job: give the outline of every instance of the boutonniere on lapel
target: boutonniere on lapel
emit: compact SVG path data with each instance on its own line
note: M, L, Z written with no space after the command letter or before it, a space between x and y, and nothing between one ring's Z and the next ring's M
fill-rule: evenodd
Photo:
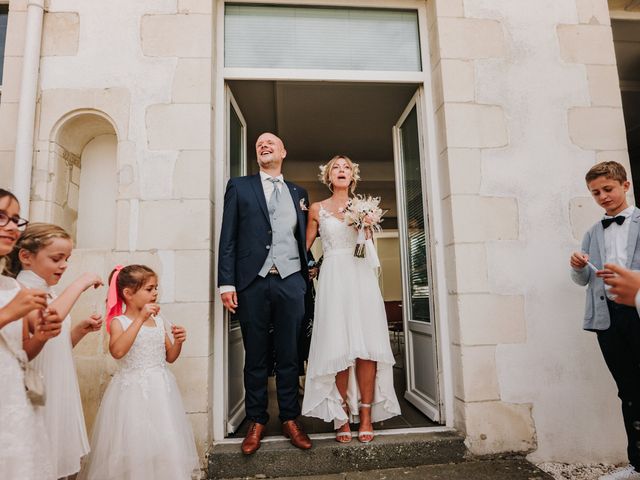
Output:
M308 207L307 206L304 198L301 198L299 204L301 211L308 211Z

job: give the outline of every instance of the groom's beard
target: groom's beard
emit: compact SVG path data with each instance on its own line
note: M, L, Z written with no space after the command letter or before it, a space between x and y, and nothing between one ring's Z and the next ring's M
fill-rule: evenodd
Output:
M262 157L258 157L258 163L261 168L266 169L273 169L274 167L278 167L282 162L278 160L275 156L271 155L267 155L269 156Z

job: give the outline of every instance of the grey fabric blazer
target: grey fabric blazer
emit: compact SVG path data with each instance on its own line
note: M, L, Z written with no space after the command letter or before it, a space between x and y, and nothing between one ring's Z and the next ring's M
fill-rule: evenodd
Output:
M571 269L571 277L574 282L582 286L587 285L584 322L582 327L586 330L607 330L610 325L610 318L606 300L604 281L599 277L587 266L580 270ZM599 269L603 268L605 255L604 248L604 231L600 220L585 233L582 243L581 250L589 255L590 262ZM637 207L626 221L631 222L629 228L629 236L627 246L627 259L625 267L634 270L640 270L640 243L638 239L640 232L640 211Z

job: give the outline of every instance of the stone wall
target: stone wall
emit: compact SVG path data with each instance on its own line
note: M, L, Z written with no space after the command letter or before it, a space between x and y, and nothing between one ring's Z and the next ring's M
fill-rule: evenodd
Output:
M202 456L210 438L208 369L211 364L209 336L212 248L211 229L212 215L210 166L211 160L211 50L213 30L213 2L204 0L165 0L152 2L63 0L49 0L45 8L30 219L57 222L74 232L78 188L92 188L78 184L83 147L98 135L111 134L117 136L117 156L116 245L114 249L75 249L64 284L88 269L106 277L116 263L146 263L159 273L162 313L169 321L186 326L189 335L179 360L173 366ZM17 105L26 2L12 0L4 87L0 115L0 176L11 179ZM91 428L104 389L115 365L108 353L106 332L90 335L74 350L87 422ZM102 311L104 291L87 292L72 315L77 320L97 306Z
M568 259L585 230L600 217L583 183L584 173L593 164L604 159L616 159L628 166L624 128L607 3L603 0L515 2L508 0L443 0L431 5L438 19L431 32L436 124L438 128L444 217L451 220L445 232L447 247L447 286L450 293L449 324L454 345L455 425L465 432L472 452L525 451L535 460L585 461L621 461L625 457L624 436L615 387L602 359L594 335L581 331L584 291L569 280Z

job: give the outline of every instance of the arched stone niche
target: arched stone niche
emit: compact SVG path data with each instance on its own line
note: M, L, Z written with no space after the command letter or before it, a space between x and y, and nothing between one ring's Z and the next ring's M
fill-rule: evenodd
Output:
M52 129L49 145L47 174L45 179L37 170L34 180L34 200L44 200L38 211L32 213L37 219L53 222L65 228L73 237L77 248L96 248L109 250L115 248L116 228L116 201L118 189L117 174L117 155L118 135L112 119L106 113L96 110L88 109L71 112L60 119ZM38 182L45 180L48 185L41 194L42 188L38 188Z

